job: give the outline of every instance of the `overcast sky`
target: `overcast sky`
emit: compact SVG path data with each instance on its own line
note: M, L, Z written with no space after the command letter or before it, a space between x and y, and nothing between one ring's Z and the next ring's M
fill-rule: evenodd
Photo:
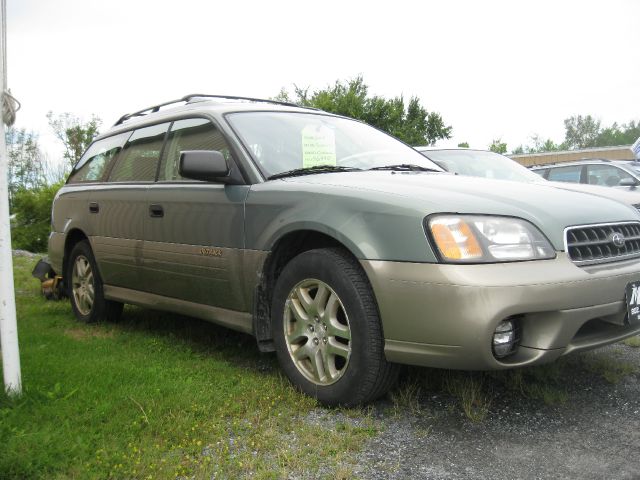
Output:
M362 74L373 95L417 97L429 111L438 111L453 129L453 140L437 143L446 147L466 140L472 147L486 148L494 138L502 138L511 149L538 134L558 142L564 139L563 119L576 114L593 114L605 124L640 119L640 0L579 1L347 1L268 1L54 0L7 0L8 86L23 105L15 125L39 132L41 145L54 157L59 155L45 116L48 111L69 112L88 119L93 112L104 120L104 130L125 113L193 93L227 94L267 98L294 84L315 89Z

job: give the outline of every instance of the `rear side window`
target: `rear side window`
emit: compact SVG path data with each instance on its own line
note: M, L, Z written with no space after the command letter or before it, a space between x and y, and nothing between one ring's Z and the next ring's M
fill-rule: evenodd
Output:
M169 123L165 123L135 130L125 145L116 162L109 177L109 182L142 181L155 181L156 173L161 151Z
M575 183L580 183L582 166L580 164L575 166L559 167L550 169L549 174L547 178L551 181L555 181Z
M209 120L199 118L175 121L171 128L161 164L159 180L172 181L188 180L181 176L178 172L180 154L182 151L197 150L216 150L221 152L228 161L231 157L229 147L222 134Z
M74 169L69 178L68 183L94 182L102 180L105 173L122 148L126 140L130 136L131 132L125 133L99 140L92 144L82 157Z

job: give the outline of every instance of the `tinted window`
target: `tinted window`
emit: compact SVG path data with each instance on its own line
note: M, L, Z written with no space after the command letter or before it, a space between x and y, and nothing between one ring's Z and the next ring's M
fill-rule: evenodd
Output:
M537 170L532 170L534 173L544 178L546 178L546 175L548 171L548 169L535 169Z
M580 183L580 179L582 166L580 164L575 166L559 167L550 169L548 177L548 180L553 181L567 182L576 183Z
M139 129L134 132L118 157L117 161L109 177L109 181L113 182L128 181L155 181L157 168L164 139L169 123L167 123Z
M109 165L116 157L131 132L127 132L122 134L100 140L92 144L82 157L76 166L69 179L69 183L88 182L101 181Z
M610 165L587 165L588 181L589 184L605 186L618 186L621 180L627 178L634 178L629 174L620 168Z
M213 150L220 151L228 161L230 158L230 150L221 132L209 121L205 119L188 119L174 122L169 133L169 137L162 161L159 179L168 181L185 180L178 172L180 152L192 150Z

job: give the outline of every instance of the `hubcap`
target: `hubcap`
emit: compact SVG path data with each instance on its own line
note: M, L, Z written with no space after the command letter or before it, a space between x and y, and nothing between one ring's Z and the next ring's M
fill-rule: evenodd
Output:
M290 356L298 370L310 381L318 385L330 385L340 379L346 371L351 351L351 332L347 313L338 295L324 282L314 279L306 279L296 285L290 292L285 305L284 318L284 334Z
M91 265L85 256L79 255L74 262L72 273L72 293L76 307L83 316L89 315L93 306L95 290L94 283L94 278Z

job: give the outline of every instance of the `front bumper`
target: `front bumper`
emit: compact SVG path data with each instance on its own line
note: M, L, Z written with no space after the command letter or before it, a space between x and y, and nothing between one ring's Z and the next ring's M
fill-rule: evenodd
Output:
M475 265L428 264L365 260L361 263L370 280L379 306L385 337L385 356L392 362L434 367L473 370L501 369L548 362L570 352L600 347L640 333L640 325L626 325L625 287L630 282L640 280L640 262L635 260L578 268L562 252L554 260ZM518 353L500 360L493 357L491 345L494 331L500 320L517 315L523 332Z

